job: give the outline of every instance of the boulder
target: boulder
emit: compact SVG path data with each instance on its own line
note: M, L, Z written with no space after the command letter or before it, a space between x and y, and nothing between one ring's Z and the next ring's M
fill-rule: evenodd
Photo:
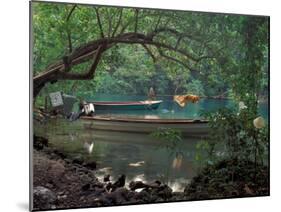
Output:
M169 186L165 185L161 185L158 190L158 196L164 199L167 199L172 197L172 190Z
M33 189L34 204L34 208L45 209L50 209L54 208L55 204L57 200L57 197L55 193L49 189L42 186L38 186Z
M34 135L33 144L34 148L37 150L42 150L43 148L48 146L48 139L47 139L43 137Z
M97 165L98 164L94 161L89 161L91 162L84 162L83 165L84 166L89 169L96 169Z
M104 178L104 182L109 182L110 180L110 175L108 174L109 175L105 175Z
M83 162L83 157L80 155L78 155L74 157L72 161L72 162L80 165L83 164L84 160Z

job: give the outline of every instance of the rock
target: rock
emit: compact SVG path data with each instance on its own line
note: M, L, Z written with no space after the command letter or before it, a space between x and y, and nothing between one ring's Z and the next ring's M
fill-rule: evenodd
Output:
M164 199L160 197L161 198L157 198L155 202L164 202Z
M106 182L110 181L110 175L108 174L109 175L105 175L104 178L104 182Z
M184 193L182 192L173 192L172 195L172 197L168 200L173 201L178 201L185 200Z
M111 203L111 200L108 199L104 196L100 196L102 197L96 198L94 199L93 204L97 206L106 206L113 205L112 201Z
M95 161L90 161L92 162L84 162L83 165L87 168L92 169L96 169L97 165Z
M108 183L107 189L110 191L111 190L112 192L116 190L116 189L120 187L124 187L125 183L126 176L125 175L121 175L115 183L110 186L109 185Z
M161 182L158 180L154 181L154 185L155 184L159 186L161 185Z
M142 188L147 188L147 185L145 184L141 181L132 181L129 183L129 187L132 191L136 191L134 190Z
M57 182L61 180L64 176L65 172L65 168L63 164L57 161L55 161L50 164L50 165L47 169L48 172L53 180L53 182Z
M59 191L61 192L56 193L61 196L62 194L63 196L65 192L63 191Z
M151 198L150 194L146 191L144 190L142 190L142 191L135 194L135 198L138 200L142 200L146 202L149 202Z
M93 187L104 188L104 184L98 181L96 181L95 183L94 181Z
M132 181L131 183L130 181L129 188L134 191L137 189L144 188L144 189L148 189L159 188L161 184L161 182L160 181L156 181L152 183L149 184L145 183L141 182L143 181Z
M91 186L89 183L87 184L86 184L81 187L82 191L86 191L90 190Z
M47 139L43 137L34 135L33 144L34 148L37 150L42 150L43 148L48 146L48 139Z
M34 205L35 208L44 209L50 209L53 207L57 200L57 197L55 193L49 189L42 186L38 186L33 189Z
M162 186L162 184L159 188L158 192L158 196L162 197L163 199L167 199L171 197L172 197L172 190L169 186L165 185Z
M116 193L121 196L127 200L129 199L129 192L130 192L127 188L121 187L123 188L118 188L115 190L115 194Z
M83 164L83 159L81 155L78 155L74 157L72 161L72 162L80 165Z
M128 191L127 195L127 199L131 201L131 200L136 198L135 197L136 192L132 191Z
M63 195L56 197L59 199L57 200L62 200L67 198L67 195Z
M54 150L54 153L57 155L55 156L59 156L61 159L65 159L66 158L66 154L63 152L59 150Z
M49 183L46 183L45 187L46 185L46 187L51 189L52 188L54 187L53 184Z
M125 188L118 188L113 192L109 193L105 193L105 195L104 195L106 198L107 199L114 204L124 204L126 201L127 203L129 191Z
M68 165L69 164L72 162L70 159L65 159L65 161Z
M106 192L106 189L104 188L99 188L98 187L94 188L94 192L93 190L95 196L99 196Z

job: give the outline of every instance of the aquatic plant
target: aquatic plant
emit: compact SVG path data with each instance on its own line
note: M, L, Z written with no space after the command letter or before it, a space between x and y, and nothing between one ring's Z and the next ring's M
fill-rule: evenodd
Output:
M172 151L173 152L180 152L179 145L181 144L182 140L182 133L180 130L171 128L159 128L150 134L153 137L162 141L163 141L161 146L165 147L167 149Z

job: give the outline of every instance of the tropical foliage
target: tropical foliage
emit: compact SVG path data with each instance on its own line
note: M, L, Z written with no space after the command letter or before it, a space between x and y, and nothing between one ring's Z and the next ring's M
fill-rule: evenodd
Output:
M268 80L267 70L268 66L268 19L262 17L190 12L107 7L66 4L57 4L33 2L33 31L34 39L33 58L34 84L35 96L45 94L40 89L61 90L67 93L79 91L90 91L94 93L137 94L146 94L150 87L154 87L158 94L192 93L202 96L230 96L245 102L250 107L256 107L250 101L256 102L259 97L267 94Z

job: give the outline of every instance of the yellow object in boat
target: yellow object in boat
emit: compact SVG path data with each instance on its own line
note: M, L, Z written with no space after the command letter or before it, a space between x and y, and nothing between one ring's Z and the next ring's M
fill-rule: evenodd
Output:
M189 94L187 95L175 95L174 97L174 101L178 103L181 107L185 107L188 103L188 102L197 103L200 99L200 97L196 95Z

